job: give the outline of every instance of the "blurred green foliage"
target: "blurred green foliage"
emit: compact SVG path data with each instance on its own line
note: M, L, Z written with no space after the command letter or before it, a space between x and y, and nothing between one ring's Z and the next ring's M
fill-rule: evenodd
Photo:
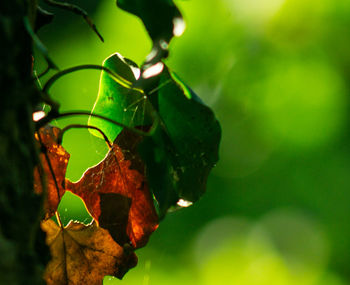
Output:
M350 261L350 183L348 178L350 173L349 99L350 83L350 2L346 0L308 0L210 0L176 1L186 21L187 28L183 36L172 40L167 64L208 104L215 110L223 129L220 161L209 179L207 193L201 200L189 208L169 214L152 237L147 247L138 251L140 265L128 273L121 282L125 284L231 284L248 285L276 284L341 285L350 283L349 267ZM151 42L139 19L116 8L114 1L80 1L81 6L91 5L88 9L106 41L103 45L78 17L59 13L54 23L43 28L40 35L47 46L54 61L62 68L85 63L101 64L103 59L116 51L141 64L151 47ZM91 110L97 95L99 75L96 71L83 71L60 80L52 89L52 94L62 105L63 110ZM76 130L65 135L63 145L72 154L67 174L70 179L78 180L86 168L100 162L107 150L104 142L90 135L88 131ZM64 219L88 219L80 205L67 195L59 209ZM60 127L72 122L88 122L86 117L56 122ZM121 281L106 277L105 284L116 284ZM39 71L44 68L40 58L36 64Z

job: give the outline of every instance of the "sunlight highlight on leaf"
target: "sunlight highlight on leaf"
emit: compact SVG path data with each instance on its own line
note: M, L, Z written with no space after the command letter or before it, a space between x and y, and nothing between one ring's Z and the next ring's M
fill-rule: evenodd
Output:
M183 207L188 207L192 205L193 203L194 202L183 200L185 199L179 199L179 201L177 203L178 206Z
M47 114L43 111L37 111L33 113L32 118L33 116L33 121L36 122L45 117L46 115Z
M153 77L160 74L164 68L164 64L161 62L156 63L156 64L149 67L142 73L142 77L146 79L152 77Z
M178 17L173 19L173 26L174 24L173 32L174 36L178 37L182 35L184 32L186 28L186 25L184 20L182 19L184 18L178 18Z

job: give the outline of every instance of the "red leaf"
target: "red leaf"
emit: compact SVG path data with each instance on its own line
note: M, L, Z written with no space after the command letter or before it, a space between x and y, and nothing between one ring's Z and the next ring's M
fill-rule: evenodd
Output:
M43 193L42 181L44 184L47 191L43 194L47 196L44 203L45 217L47 218L51 217L56 211L61 198L65 192L64 185L66 170L68 162L70 156L61 145L57 144L57 139L60 132L59 128L48 125L42 128L34 135L39 144L41 152L40 153L40 159L41 165L35 167L34 172L34 191L39 194Z
M119 135L110 151L102 162L86 171L80 181L73 183L64 177L70 155L56 142L61 129L51 126L42 127L36 137L42 145L42 150L40 157L42 167L36 166L34 173L34 189L36 193L42 193L41 177L46 177L47 183L47 195L45 201L45 218L51 217L57 209L60 200L64 193L68 190L81 197L90 213L100 226L108 230L115 241L121 245L131 242L134 248L139 248L146 244L150 235L158 227L158 218L144 173L144 166L141 160L135 155L137 146L142 137L125 130Z
M99 222L101 227L108 229L114 239L121 244L128 242L130 240L134 248L138 248L143 246L147 243L149 236L158 226L158 218L144 173L144 168L141 161L135 156L129 154L135 152L132 150L138 143L140 137L132 134L131 132L123 131L116 140L112 148L102 162L86 171L83 176L78 182L74 183L66 180L66 189L81 197L85 203L87 208L92 216ZM117 145L118 141L122 144L123 148Z

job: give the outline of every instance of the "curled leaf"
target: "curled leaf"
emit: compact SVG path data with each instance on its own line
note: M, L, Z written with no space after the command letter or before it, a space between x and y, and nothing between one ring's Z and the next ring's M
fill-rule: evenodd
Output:
M107 231L97 226L95 222L89 225L73 222L69 223L66 227L59 227L52 219L41 222L41 227L47 234L46 242L50 249L52 259L47 266L44 274L44 278L48 285L71 285L86 284L93 285L101 284L105 275L113 275L120 278L131 268L136 265L137 259L133 252L123 248L114 241Z

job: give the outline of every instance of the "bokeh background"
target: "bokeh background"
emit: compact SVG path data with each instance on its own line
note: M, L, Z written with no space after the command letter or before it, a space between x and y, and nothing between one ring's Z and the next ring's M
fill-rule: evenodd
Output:
M139 264L120 281L107 276L103 284L148 285L169 284L290 285L350 285L350 137L349 133L350 49L350 0L190 0L176 2L183 14L187 25L185 33L171 42L168 64L215 112L222 125L223 134L219 162L210 175L206 195L193 206L168 214L145 248L138 250ZM51 8L56 14L53 24L44 27L38 34L49 49L50 56L61 69L79 64L92 63L99 64L112 53L117 52L141 64L151 48L151 43L140 20L118 9L113 0L73 2L88 10L106 41L102 44L80 17ZM97 95L99 78L98 71L82 71L59 80L52 89L53 97L60 102L63 110L91 110ZM77 181L88 167L96 164L105 156L107 149L104 142L92 136L85 130L74 130L65 135L63 145L71 155L67 175L73 181ZM85 221L90 220L79 199L67 193L60 207L61 216L67 222L70 218ZM59 127L71 123L87 123L87 117L78 117L55 122ZM37 52L36 67L39 73L46 66Z

